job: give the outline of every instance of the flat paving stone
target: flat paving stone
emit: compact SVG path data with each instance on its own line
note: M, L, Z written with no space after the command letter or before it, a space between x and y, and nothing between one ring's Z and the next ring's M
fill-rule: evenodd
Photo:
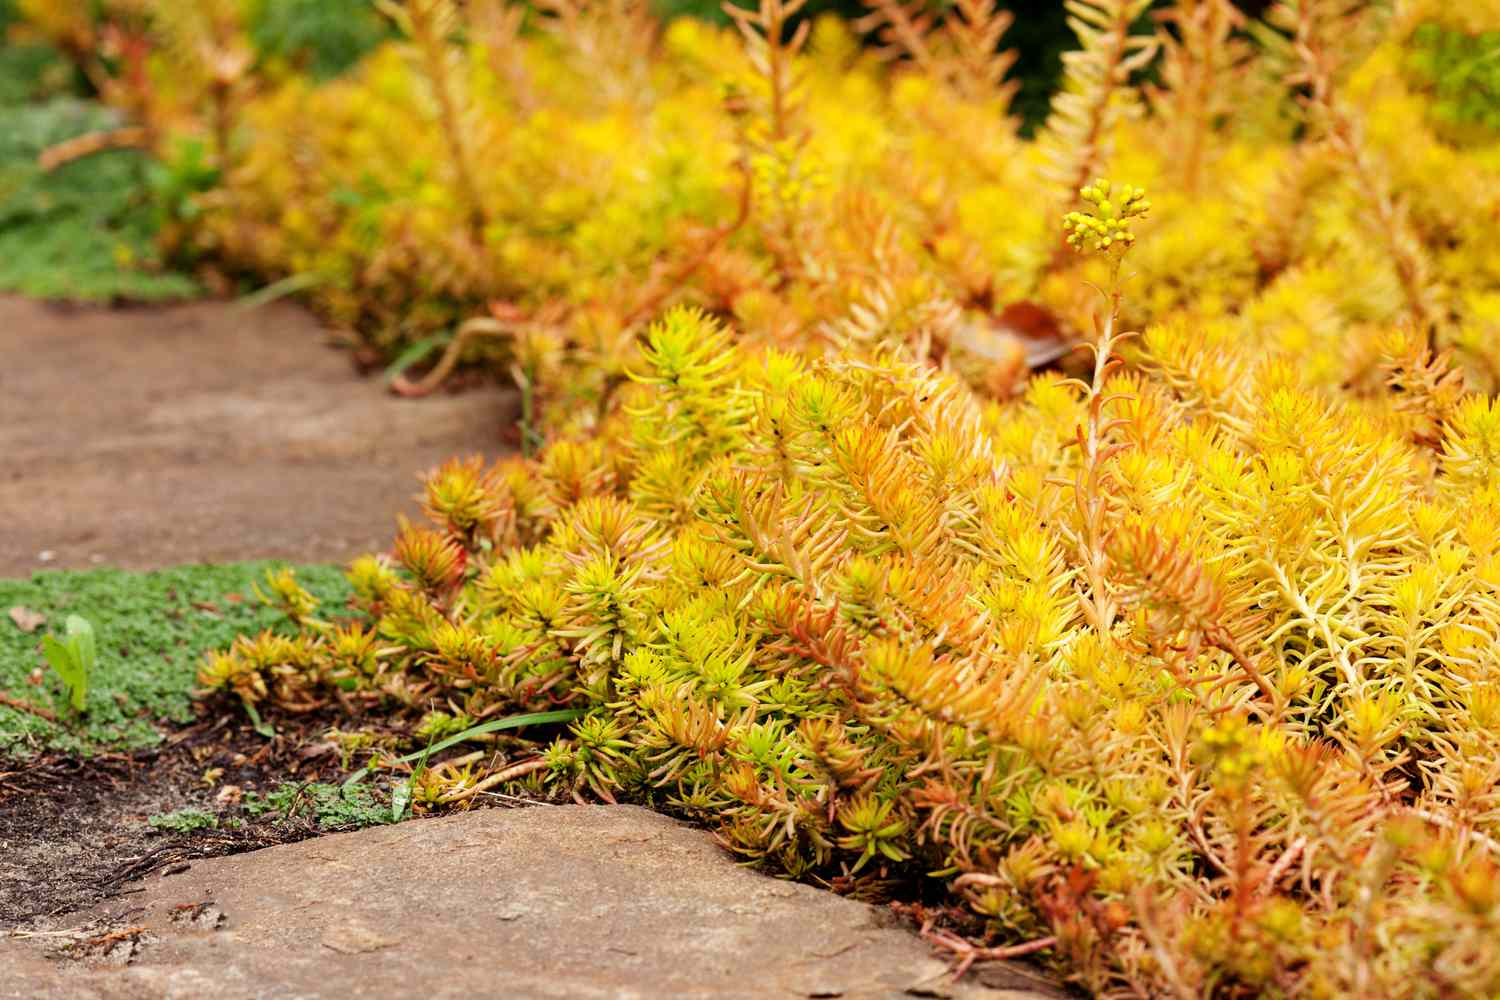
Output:
M379 377L363 377L311 314L285 301L249 311L222 301L114 308L57 305L0 295L0 525L0 577L102 565L145 570L184 563L260 558L339 562L388 547L398 511L416 515L421 473L451 457L480 452L492 458L510 451L503 435L518 411L517 395L496 385L415 400L392 397Z
M153 876L115 901L0 941L0 998L11 1000L99 1000L249 998L260 1000L386 997L652 998L661 997L941 997L1025 1000L1065 996L1027 965L993 963L952 984L944 961L886 910L738 866L707 834L638 807L538 806L481 810L348 833L193 863L186 872ZM97 940L89 957L57 957L72 927Z

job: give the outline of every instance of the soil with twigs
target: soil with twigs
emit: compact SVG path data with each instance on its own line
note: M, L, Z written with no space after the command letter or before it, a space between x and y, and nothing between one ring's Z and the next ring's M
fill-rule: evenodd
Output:
M311 814L244 816L233 806L244 794L266 793L285 782L333 781L343 778L335 748L323 738L331 719L314 716L277 718L277 735L271 740L254 731L236 708L225 702L216 713L170 734L159 747L127 754L104 754L85 759L56 755L0 763L0 930L70 912L136 891L141 879L176 875L195 859L235 853L298 840L324 832ZM149 819L191 807L232 819L215 827L179 833L152 828ZM204 778L214 771L212 787Z

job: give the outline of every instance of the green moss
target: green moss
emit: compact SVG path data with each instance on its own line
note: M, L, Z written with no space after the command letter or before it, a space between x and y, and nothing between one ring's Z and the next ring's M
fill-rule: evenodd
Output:
M1412 37L1406 67L1417 84L1430 90L1434 98L1430 114L1453 138L1489 142L1500 129L1500 30L1473 35L1447 29L1437 23L1427 23L1417 28Z
M165 832L176 833L188 833L203 829L218 828L219 822L217 816L204 810L189 807L176 810L170 813L153 815L148 818L148 824L154 829Z
M70 93L74 88L74 70L51 46L40 44L0 44L0 105L17 104Z
M392 25L368 0L252 0L248 7L248 25L252 41L262 60L280 60L303 68L318 80L327 79L344 72L372 48L393 36Z
M56 725L37 716L0 705L0 754L56 750L84 753L149 746L161 739L154 723L161 721L189 722L197 661L204 652L227 645L238 635L273 627L290 631L278 610L260 605L249 588L275 563L249 562L227 565L189 566L141 574L109 569L78 572L42 571L28 580L0 579L0 682L0 691L56 711L62 721ZM66 712L64 692L37 650L44 631L59 631L67 614L78 614L94 624L99 644L98 669L90 684L86 715L74 722ZM336 605L345 601L349 589L337 567L306 565L297 569L300 582L323 601ZM27 635L7 617L16 605L47 615L48 624ZM28 678L36 667L43 670L41 685L32 684Z
M284 819L303 817L315 820L318 826L326 830L351 829L386 824L393 821L391 806L364 784L343 786L321 783L284 782L263 797L252 792L245 796L242 807L252 818L274 813Z

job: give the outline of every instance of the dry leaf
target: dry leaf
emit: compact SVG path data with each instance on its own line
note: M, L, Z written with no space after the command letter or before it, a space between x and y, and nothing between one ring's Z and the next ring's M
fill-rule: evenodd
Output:
M9 609L9 616L19 630L25 633L31 633L44 624L47 619L45 615L23 606L15 606Z

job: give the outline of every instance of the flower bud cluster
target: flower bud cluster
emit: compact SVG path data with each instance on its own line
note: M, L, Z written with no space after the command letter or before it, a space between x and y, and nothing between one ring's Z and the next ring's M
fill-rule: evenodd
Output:
M1068 233L1066 242L1080 252L1124 252L1134 243L1135 236L1130 227L1129 219L1144 216L1151 207L1144 190L1127 184L1112 192L1109 180L1099 179L1081 189L1080 196L1094 208L1090 211L1073 211L1064 215L1063 228Z

